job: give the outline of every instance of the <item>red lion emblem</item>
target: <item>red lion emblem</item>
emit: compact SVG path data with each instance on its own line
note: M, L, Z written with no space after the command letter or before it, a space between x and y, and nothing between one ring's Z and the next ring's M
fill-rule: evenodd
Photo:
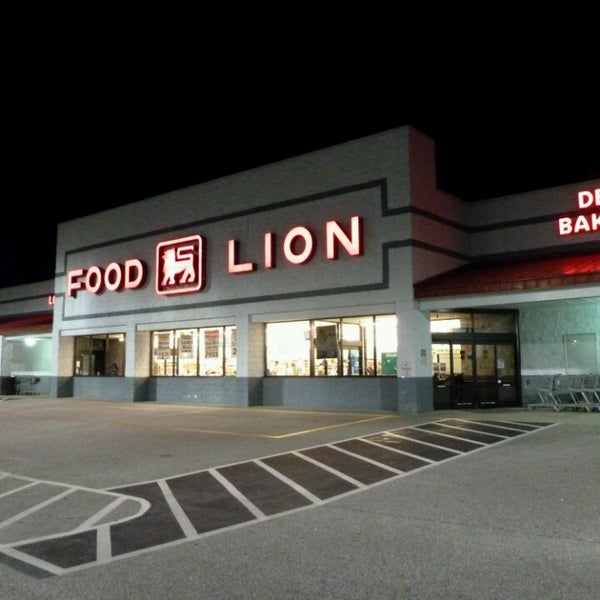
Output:
M203 264L203 239L197 235L165 241L157 245L156 254L156 293L161 294L176 294L187 293L200 290L204 285Z
M194 261L194 250L193 246L185 246L183 247L167 249L163 254L163 277L161 283L162 286L173 285L176 283L182 284L195 281L196 275ZM174 279L180 275L177 281Z

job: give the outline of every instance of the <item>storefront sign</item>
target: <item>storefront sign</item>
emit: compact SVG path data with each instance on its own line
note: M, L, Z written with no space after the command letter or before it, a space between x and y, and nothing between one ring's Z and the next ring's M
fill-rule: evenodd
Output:
M200 291L204 287L205 275L205 260L204 239L200 234L160 242L156 247L155 291L159 295L173 295ZM349 256L356 257L363 255L363 234L362 219L358 216L352 216L347 231L335 220L325 222L324 233L321 242L312 230L304 226L294 226L283 236L280 246L281 253L287 262L294 265L303 265L309 262L318 250L319 243L323 244L323 255L328 260L336 260L342 250ZM139 289L146 280L147 265L137 258L129 258L122 263L112 262L104 268L94 265L86 269L80 268L67 271L67 297L75 297L78 291L86 291L91 294ZM243 245L238 239L227 240L227 273L232 274L252 273L260 268L275 269L278 243L275 233L267 232L263 234L264 241L262 261L241 260L241 249Z
M344 248L349 256L359 256L363 254L362 225L361 217L355 216L350 219L350 235L346 234L342 227L335 221L328 221L325 225L325 257L329 260L334 260L338 258L340 246ZM304 226L298 226L290 229L283 239L282 246L283 255L289 263L299 265L309 262L315 254L317 247L317 241L313 232ZM258 266L256 262L240 262L240 244L238 240L228 240L228 270L229 274L248 273L257 270ZM275 234L267 231L264 235L264 268L269 269L275 268L276 240Z
M600 230L600 214L594 212L579 214L574 217L568 216L558 218L558 231L561 236L568 236L576 234L594 232ZM589 191L580 191L577 195L578 208L582 210L595 206L600 206L600 188Z
M112 262L104 268L94 265L87 269L75 269L68 272L67 279L67 297L74 297L78 290L84 289L91 294L98 294L104 291L118 291L122 289L137 289L144 283L146 272L145 266L139 259L128 259L123 264Z

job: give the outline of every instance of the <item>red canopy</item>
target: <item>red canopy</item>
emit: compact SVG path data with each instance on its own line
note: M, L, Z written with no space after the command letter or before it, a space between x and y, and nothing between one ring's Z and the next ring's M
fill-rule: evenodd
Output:
M504 263L496 262L492 264L470 264L414 284L415 298L419 298L514 291L557 288L562 286L587 284L600 282L600 253L576 256L522 261L512 261Z

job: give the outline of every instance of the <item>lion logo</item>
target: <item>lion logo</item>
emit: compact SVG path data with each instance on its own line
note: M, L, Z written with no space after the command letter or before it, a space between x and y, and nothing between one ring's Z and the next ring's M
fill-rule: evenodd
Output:
M156 250L156 292L161 295L170 294L178 294L197 291L202 288L204 279L203 272L203 237L195 235L163 242L158 244Z
M194 265L194 250L193 246L186 246L177 248L169 248L163 254L163 277L161 282L161 286L189 283L195 280L196 276Z

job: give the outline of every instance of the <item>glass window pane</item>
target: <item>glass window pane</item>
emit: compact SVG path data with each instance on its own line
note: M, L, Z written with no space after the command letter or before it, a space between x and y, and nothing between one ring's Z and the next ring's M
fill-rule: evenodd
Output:
M451 375L451 368L450 343L432 343L432 358L433 376L434 384L445 384Z
M473 347L471 344L453 344L453 372L455 381L460 382L472 382L474 377L473 362L474 364Z
M311 330L309 321L298 321L282 323L270 323L266 325L266 360L267 374L272 376L299 375L306 376L310 375L310 346Z
M91 360L90 364L91 368L91 375L99 376L105 374L106 364L106 335L96 335L92 337Z
M111 376L123 376L125 369L125 334L121 333L111 334L107 335L106 356L106 375Z
M237 328L232 326L227 326L225 329L225 376L235 376L237 371Z
M339 326L337 321L314 321L314 344L315 376L338 376L339 353L338 331Z
M75 337L74 350L74 374L83 376L91 374L91 338L86 336Z
M473 326L472 321L472 317L470 313L431 313L430 320L430 328L432 333L466 332L472 331Z
M125 336L122 332L113 334L100 334L75 337L74 346L74 374L80 376L116 376L124 374L125 362Z
M377 375L397 376L397 349L398 345L397 334L397 320L395 315L387 315L385 316L379 316L375 317L375 329L376 327L375 341L377 353Z
M515 383L515 360L514 353L515 347L511 344L496 344L496 365L498 378L504 383Z
M347 376L360 376L365 374L367 357L366 350L366 337L368 331L372 342L373 338L373 317L354 317L352 318L344 318L342 322L341 337L343 366L342 369L342 375ZM373 362L374 355L371 350L371 366Z
M219 376L223 375L223 341L222 337L223 333L222 328L214 328L200 328L200 375L209 376Z
M271 376L291 375L336 376L353 376L396 375L397 341L397 320L395 315L370 316L365 316L280 323L270 323L266 325L267 374ZM312 372L310 362L312 358Z
M179 376L196 376L198 373L198 356L197 329L189 329L187 330L178 330L175 332L176 364L175 374Z
M473 315L474 329L475 332L486 333L514 333L516 329L515 315L510 313L476 313Z
M372 376L376 375L375 344L375 321L374 317L368 317L368 319L364 319L363 324L364 348L364 368L363 375Z
M174 371L173 367L174 353L174 346L175 340L173 331L159 331L152 334L153 355L152 358L152 376L172 376Z

